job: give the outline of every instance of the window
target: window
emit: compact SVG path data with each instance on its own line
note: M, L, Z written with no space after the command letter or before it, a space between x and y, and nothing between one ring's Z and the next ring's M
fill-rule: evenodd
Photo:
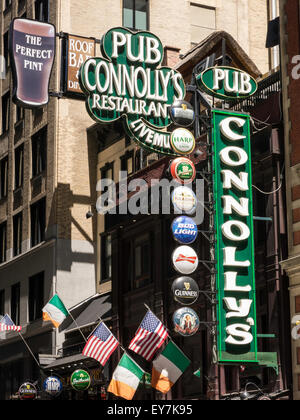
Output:
M29 299L28 303L29 309L28 307L29 313L29 323L42 318L42 309L44 305L44 274L43 272L29 278L29 294L28 299Z
M10 92L7 92L6 94L2 96L2 134L8 131L9 127L9 123L10 105Z
M106 235L101 238L102 252L101 263L102 261L101 274L102 279L100 283L104 283L111 280L112 276L112 248L111 235Z
M114 205L115 201L115 186L113 181L114 179L114 162L110 162L112 163L107 163L101 170L101 181L106 180L102 187L103 192L102 195L106 194L107 198L107 200L105 200L103 204L105 207L109 207Z
M191 19L190 17L191 25L191 40L193 45L198 43L212 33L216 28L216 12L215 8L208 7L200 5L196 3L191 3L190 5Z
M7 239L7 225L6 223L2 223L0 226L0 263L2 263L6 261L6 257ZM0 313L1 315L1 310Z
M9 32L7 31L3 36L3 54L5 62L5 69L7 72L7 70L9 66Z
M20 283L17 283L11 287L11 318L13 322L17 325L20 325Z
M22 120L23 118L24 120L24 108L17 106L16 107L16 122L18 122Z
M45 240L45 199L43 199L31 206L31 246L33 247L37 245Z
M35 19L39 21L46 22L50 21L49 20L49 9L48 4L49 0L36 0L35 3Z
M141 237L136 239L134 249L134 256L133 254L134 262L134 271L133 288L136 289L145 286L151 283L151 275L150 271L151 263L150 265L151 254L151 250L149 234Z
M122 173L123 171L127 172L127 175L130 176L134 171L134 152L132 151L127 151L123 157L121 157L121 169Z
M15 152L15 189L17 189L23 186L23 179L24 159L24 148L22 144L21 146L16 149Z
M14 240L13 246L14 256L20 255L22 251L22 213L19 213L19 214L13 217L13 242Z
M5 315L5 290L0 290L0 316Z
M7 197L8 187L8 157L4 157L0 162L0 200Z
M47 144L47 129L41 129L37 134L32 137L32 177L39 175L46 170Z
M5 11L7 9L11 6L11 0L4 0L4 6L3 10Z
M149 25L148 22L148 0L123 0L123 26L130 29L139 30L147 30Z

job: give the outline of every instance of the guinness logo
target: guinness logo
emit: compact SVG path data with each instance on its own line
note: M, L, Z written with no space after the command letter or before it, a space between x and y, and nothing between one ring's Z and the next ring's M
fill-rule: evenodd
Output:
M180 303L184 305L191 305L196 302L199 296L199 289L198 285L196 281L190 277L183 276L178 278L173 282L172 289L173 295L175 300Z

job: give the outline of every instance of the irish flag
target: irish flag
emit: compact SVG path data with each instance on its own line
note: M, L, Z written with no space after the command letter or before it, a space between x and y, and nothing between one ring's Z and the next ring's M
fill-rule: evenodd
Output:
M60 327L59 326L69 314L68 310L66 308L60 298L56 295L53 296L53 297L46 305L43 309L43 320L46 321L51 321L56 328Z
M177 346L174 342L170 341L165 348L157 358L153 361L152 376L152 381L151 383L152 387L158 390L163 393L167 393L172 387L189 366L191 362Z
M143 378L144 372L129 356L125 353L122 357L118 365L113 374L112 379L108 388L108 392L110 392L117 396L121 397L127 400L132 400L142 378Z

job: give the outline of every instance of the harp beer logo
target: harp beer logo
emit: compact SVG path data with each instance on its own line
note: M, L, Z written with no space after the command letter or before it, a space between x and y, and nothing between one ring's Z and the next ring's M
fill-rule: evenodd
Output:
M103 58L91 58L82 65L80 72L80 85L87 97L86 102L87 111L95 121L105 123L113 122L123 117L125 123L125 127L129 135L137 141L140 146L155 152L173 156L178 152L172 149L170 141L170 133L161 130L168 127L171 123L169 109L174 101L182 100L185 95L185 84L180 73L168 67L160 67L163 57L163 47L161 41L152 33L144 31L134 33L127 29L120 27L109 30L104 36L101 45Z

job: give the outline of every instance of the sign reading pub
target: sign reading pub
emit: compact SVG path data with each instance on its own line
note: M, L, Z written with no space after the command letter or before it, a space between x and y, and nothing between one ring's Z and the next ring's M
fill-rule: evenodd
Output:
M89 115L97 122L107 123L115 121L122 117L125 121L125 127L130 137L135 139L142 147L158 153L173 156L179 155L177 151L173 150L170 140L170 133L162 130L168 127L172 122L170 116L169 109L174 102L183 99L185 95L185 84L180 73L168 67L160 67L163 57L163 47L161 41L153 34L145 31L134 33L127 29L119 27L110 30L105 34L101 42L101 47L103 58L89 58L80 68L80 85L87 97L86 104Z

